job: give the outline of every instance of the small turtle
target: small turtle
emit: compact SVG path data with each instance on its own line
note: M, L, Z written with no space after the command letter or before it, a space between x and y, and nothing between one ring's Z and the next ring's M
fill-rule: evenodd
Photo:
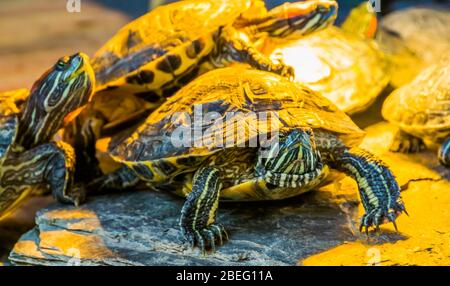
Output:
M321 29L334 21L337 8L337 2L322 0L284 4L269 11L265 9L264 2L260 0L187 0L161 6L135 20L124 27L95 54L92 63L96 76L98 90L110 90L119 88L128 93L132 93L153 103L157 106L168 96L200 74L214 68L221 67L233 62L247 63L258 69L276 72L283 75L292 76L292 68L280 63L275 63L255 49L251 41L263 34L278 37L285 37L293 33L304 34Z
M401 10L389 14L382 19L377 37L379 43L383 50L388 56L390 63L391 85L394 87L399 87L410 82L425 68L432 64L436 63L443 54L447 54L450 49L450 9L448 5L445 7L418 7Z
M384 118L400 128L400 130L395 137L390 150L397 152L417 152L425 147L423 139L441 144L438 155L440 161L443 165L450 166L450 57L446 57L424 70L410 83L394 91L386 100L383 105L382 114Z
M317 187L325 182L331 167L347 174L356 180L366 213L361 219L361 230L387 222L395 222L396 217L405 210L400 197L399 187L393 175L387 166L373 155L357 147L364 136L364 132L355 125L348 116L325 98L305 87L270 72L232 67L209 72L183 88L147 118L146 122L124 140L113 140L110 145L110 152L113 158L126 166L94 181L88 186L88 190L118 189L132 186L141 179L160 189L170 189L187 198L182 211L180 223L183 234L188 240L204 249L207 241L213 249L217 238L221 238L224 231L222 226L215 223L219 197L225 200L239 201L260 200L277 200L295 196Z
M285 63L294 67L297 81L322 94L347 113L351 114L365 110L370 105L389 83L388 62L376 43L373 39L376 31L377 23L376 15L367 8L367 3L365 2L358 7L353 9L341 28L334 26L329 27L319 32L295 40L283 41L271 39L262 50L272 58L281 58Z
M30 91L25 89L0 93L0 217L6 216L28 194L35 189L47 185L53 192L56 198L63 202L73 202L77 205L82 198L81 194L72 189L72 177L74 170L74 152L71 146L63 142L51 142L53 136L66 123L71 120L90 99L94 86L94 73L89 63L89 58L85 55L81 53L71 56L63 57L37 80Z

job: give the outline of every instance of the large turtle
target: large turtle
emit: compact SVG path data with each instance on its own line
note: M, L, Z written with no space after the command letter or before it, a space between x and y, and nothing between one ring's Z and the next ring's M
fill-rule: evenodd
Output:
M77 153L77 170L80 178L89 179L100 173L95 155L95 141L113 130L119 130L134 120L142 119L178 89L205 71L234 62L245 62L256 68L291 75L291 68L281 63L275 63L253 48L252 41L267 36L279 38L295 34L304 35L323 28L334 21L337 9L337 3L333 1L316 1L288 3L267 11L263 1L259 0L188 0L163 6L156 9L130 23L123 28L95 54L92 63L96 75L98 91L92 102L66 131L64 139L73 144Z
M423 140L441 144L438 154L440 161L443 165L450 166L450 57L444 57L439 61L422 71L411 83L396 90L388 97L384 103L382 111L384 118L400 128L391 147L391 151L402 152L417 152L425 147Z
M388 167L373 155L357 147L365 133L355 125L348 116L325 98L305 87L273 73L234 67L209 72L186 86L148 117L145 123L123 140L113 140L110 145L110 152L114 159L126 165L117 171L91 182L89 189L99 191L111 188L122 188L132 186L141 179L160 189L170 189L187 198L182 211L180 223L183 234L192 243L198 243L203 250L207 242L214 248L216 238L221 238L224 231L221 225L215 223L219 197L226 200L277 200L295 196L319 186L327 177L331 167L348 174L356 180L366 213L361 219L361 230L387 222L393 222L404 209L397 182Z
M322 94L347 113L351 114L365 110L370 105L389 83L388 62L376 43L373 39L376 31L377 21L375 13L367 8L367 3L363 3L352 11L341 27L331 26L319 32L298 39L282 40L272 39L264 45L264 52L272 58L281 58L285 63L295 68L295 80Z
M388 56L390 63L391 85L394 87L399 87L410 82L425 68L439 60L443 54L447 54L450 49L450 6L415 7L393 12L384 17L381 22L377 38L383 50Z
M0 218L5 216L28 194L37 187L48 186L52 191L56 198L63 202L73 202L78 204L82 194L75 191L78 189L72 189L74 166L74 151L69 144L62 142L52 142L52 137L66 123L71 120L90 99L93 91L95 78L87 56L81 53L68 57L63 57L37 80L31 90L24 89L0 93Z

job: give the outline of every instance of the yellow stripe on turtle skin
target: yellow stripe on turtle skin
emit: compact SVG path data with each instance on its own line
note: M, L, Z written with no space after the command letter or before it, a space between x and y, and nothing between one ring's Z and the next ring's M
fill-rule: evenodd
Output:
M13 212L14 212L23 200L32 192L33 188L30 186L26 187L22 186L23 189L17 189L13 192L20 194L12 203L3 210L7 203L2 196L2 194L7 190L5 189L4 189L0 186L0 221L7 217ZM12 187L7 187L10 189L15 189Z
M199 212L210 206L208 213L208 217L206 226L211 224L215 222L215 210L217 209L218 205L219 196L214 191L212 192L210 184L213 177L215 176L219 176L217 170L214 169L209 172L207 177L203 184L203 189L201 190L201 194L196 203L195 214L192 223L192 229L194 230L198 229L197 222L199 215L205 215ZM198 177L194 175L194 185ZM202 207L202 203L206 198L206 203ZM212 206L209 202L209 200L213 200ZM205 227L205 226L200 226L200 228ZM220 188L220 182L219 184L219 190Z

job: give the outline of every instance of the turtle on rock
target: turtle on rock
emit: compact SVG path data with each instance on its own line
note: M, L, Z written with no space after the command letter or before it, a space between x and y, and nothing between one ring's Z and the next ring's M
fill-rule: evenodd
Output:
M318 0L303 2L286 3L267 12L263 0L185 0L161 6L138 18L124 27L99 50L94 55L92 63L96 76L98 90L118 91L134 94L158 106L164 99L200 74L212 69L225 66L234 62L246 63L257 69L265 70L292 77L294 72L291 67L271 60L256 49L252 43L260 36L286 37L292 34L307 34L326 27L335 20L337 5L335 1Z
M363 111L377 98L388 84L390 78L388 74L388 62L373 38L377 29L377 19L375 13L367 8L367 3L365 2L359 6L353 9L341 27L331 26L321 31L299 38L282 39L270 38L263 46L262 50L272 58L278 58L295 69L295 80L322 94L334 103L339 108L348 114L352 114Z
M400 197L399 187L390 169L374 155L357 147L364 136L364 132L356 126L350 118L327 99L306 87L273 73L239 67L229 67L208 72L184 87L148 117L144 123L131 134L111 141L109 152L114 159L125 165L117 171L96 179L87 186L88 190L97 191L130 187L142 180L157 189L170 190L187 198L181 212L180 227L187 240L203 249L210 247L214 249L217 242L221 243L226 234L223 227L216 220L219 199L233 201L278 200L296 196L326 183L331 168L341 171L355 179L358 185L362 202L366 212L361 220L361 231L365 226L366 232L373 226L378 229L381 224L394 221L405 209Z
M396 135L391 147L391 151L408 153L409 152L417 152L425 147L424 140L432 143L436 143L440 144L438 155L440 162L445 166L450 167L450 57L444 56L441 60L425 69L410 83L392 92L383 104L382 113L383 117L394 125L398 126L400 130Z
M94 88L95 79L93 70L86 55L79 53L72 56L63 57L51 68L42 75L34 84L31 90L23 89L0 93L0 218L7 216L28 194L37 188L46 187L50 189L58 200L62 202L78 204L83 197L81 190L73 187L73 176L75 165L74 151L70 145L61 141L57 142L51 140L55 133L78 114L82 107L86 105L91 98Z
M269 37L283 38L292 35L305 35L321 29L334 22L337 11L337 3L333 1L319 0L304 2L286 3L269 11L262 0L185 0L159 7L126 25L94 55L92 62L97 82L97 92L92 102L66 130L64 139L75 146L77 157L77 177L90 179L101 173L95 154L95 143L100 138L114 133L144 118L178 89L206 71L235 62L247 63L257 69L266 70L293 77L292 69L288 66L271 60L253 47L253 42L262 37Z

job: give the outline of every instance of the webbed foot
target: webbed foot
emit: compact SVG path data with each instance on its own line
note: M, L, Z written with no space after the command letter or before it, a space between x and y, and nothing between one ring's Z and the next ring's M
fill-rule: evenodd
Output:
M393 207L387 207L389 206L375 208L365 213L362 217L360 222L359 231L362 232L365 228L365 233L368 235L370 227L374 227L378 233L380 225L392 222L396 231L398 231L397 226L395 221L398 216L403 212L407 213L405 208L401 200L398 200Z
M220 247L228 239L228 235L225 229L222 225L218 224L212 224L204 228L199 230L195 230L187 228L182 226L182 233L186 240L190 243L191 247L197 246L201 249L202 253L205 253L207 249L211 249L214 252L216 249L216 242Z

